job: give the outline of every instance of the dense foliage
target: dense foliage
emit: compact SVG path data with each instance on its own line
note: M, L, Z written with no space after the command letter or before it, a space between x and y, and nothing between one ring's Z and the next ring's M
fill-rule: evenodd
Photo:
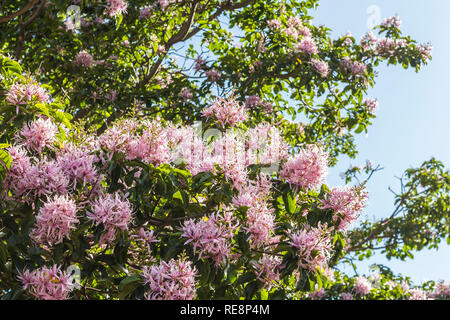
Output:
M405 173L392 216L378 222L364 221L354 226L367 201L366 183L379 168L369 163L363 168L355 167L346 172L346 186L325 186L328 168L336 164L338 155L356 156L355 135L366 131L375 117L378 100L366 96L367 90L375 84L376 68L381 62L418 70L431 59L431 45L419 44L401 32L399 17L388 18L358 42L350 33L333 40L327 27L314 25L310 13L319 1L213 1L191 0L126 1L122 0L90 1L26 0L0 3L0 180L0 293L3 299L35 298L40 299L323 299L445 299L450 295L448 283L428 283L419 288L382 266L372 278L350 277L336 270L338 263L367 258L379 249L390 258L412 258L412 251L437 247L442 238L449 240L449 172L435 158Z

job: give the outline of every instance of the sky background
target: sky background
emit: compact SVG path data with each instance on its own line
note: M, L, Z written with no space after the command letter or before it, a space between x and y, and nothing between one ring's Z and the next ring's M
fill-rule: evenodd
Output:
M433 157L443 162L448 170L450 163L450 128L449 124L450 112L449 94L450 90L450 42L447 35L450 30L450 1L446 0L338 0L321 0L318 9L309 13L314 17L313 24L317 25L322 24L332 29L332 36L336 38L349 31L358 41L369 29L367 24L373 12L369 8L379 10L382 19L395 15L399 15L403 23L401 28L403 32L419 42L430 42L433 47L433 60L418 73L413 70L406 70L399 66L382 66L378 68L379 74L374 88L369 91L369 97L378 98L379 104L373 124L368 131L368 135L362 134L356 138L359 154L356 159L341 157L337 166L331 169L328 179L329 185L341 185L345 182L338 175L352 165L364 165L366 160L371 160L375 165L379 164L385 169L374 175L368 185L370 197L365 217L387 217L393 210L394 196L388 189L389 185L398 192L400 183L397 178L408 168L420 166L423 162ZM358 272L369 274L369 266L374 263L384 264L392 268L394 272L410 276L415 283L430 280L450 280L450 247L444 239L439 250L425 250L415 253L415 259L403 261L389 260L378 254L370 260L358 263Z

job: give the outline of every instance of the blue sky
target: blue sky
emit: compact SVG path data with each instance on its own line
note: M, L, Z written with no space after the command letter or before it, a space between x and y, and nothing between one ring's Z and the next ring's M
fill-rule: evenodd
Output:
M367 217L385 217L393 211L393 195L388 189L388 185L398 191L399 184L395 176L399 176L409 167L416 167L433 156L440 160L449 168L450 160L450 128L449 124L450 112L449 91L450 93L450 44L448 33L450 26L448 15L450 11L450 1L446 0L338 0L321 0L319 8L311 13L314 18L313 23L325 25L333 30L333 36L337 37L349 31L358 39L368 31L367 22L371 15L366 12L370 6L377 6L382 19L398 14L403 22L401 29L408 35L420 42L430 42L433 46L433 60L417 74L412 70L406 70L397 66L381 66L375 87L368 92L370 97L379 99L379 106L377 116L367 135L362 134L356 139L360 155L355 159L341 157L337 167L331 169L328 181L330 185L340 185L344 183L338 175L351 165L363 165L368 159L384 167L384 170L375 174L368 186L371 195L366 212ZM359 264L359 271L366 274L369 265L376 262L390 266L396 272L410 276L416 282L444 279L450 280L450 248L444 241L439 250L422 251L415 254L415 259L403 262L394 260L390 261L379 255L368 261Z

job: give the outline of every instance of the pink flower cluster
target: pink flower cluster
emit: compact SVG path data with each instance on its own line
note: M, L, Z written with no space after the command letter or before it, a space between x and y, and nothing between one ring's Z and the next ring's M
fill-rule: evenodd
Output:
M42 88L39 84L32 82L31 83L23 84L16 83L11 86L8 91L6 95L6 100L11 104L16 106L23 105L27 104L33 101L42 103L46 103L49 99L49 96L46 90Z
M346 57L342 60L341 64L344 70L351 73L352 75L357 76L364 76L366 72L367 68L367 67L364 63L357 61L352 61L349 57Z
M116 238L117 231L123 231L128 230L128 225L132 218L132 212L131 205L128 200L124 199L117 193L113 194L108 194L93 201L92 200L90 212L87 213L87 217L97 226L103 224L105 232L100 236L100 243L112 243Z
M220 124L223 129L228 125L233 127L238 124L247 120L248 116L245 110L245 106L240 103L233 98L223 99L225 98L217 98L210 106L206 108L202 111L202 115L207 118L212 118Z
M361 39L361 43L360 43L364 50L365 51L372 49L374 49L377 44L377 39L373 33L374 32L367 32Z
M296 17L290 17L287 22L287 27L283 31L286 35L291 37L295 40L298 40L299 36L301 35L305 37L311 37L311 32L309 28L303 25L302 21L299 17L295 16Z
M356 293L357 294L361 296L365 296L369 294L372 289L372 285L370 281L365 277L361 276L359 276L355 278L355 280L354 289Z
M407 46L407 44L406 40L402 39L396 40L386 38L382 38L377 41L375 52L376 53L384 57L388 57L395 56L400 48L403 48Z
M269 290L279 282L280 278L281 265L282 261L282 257L274 255L264 254L254 265L257 279L264 283L264 288Z
M196 268L191 266L191 262L184 259L178 260L171 259L169 262L161 261L160 265L156 265L149 267L144 267L142 274L145 284L149 285L150 289L146 297L150 300L191 300L195 297L196 289L196 283L195 278L197 274Z
M3 182L4 195L17 201L31 203L43 196L65 195L74 190L79 182L85 186L88 182L93 188L87 191L96 196L101 188L101 177L96 168L99 159L91 153L90 147L75 147L70 143L58 150L56 142L57 126L49 119L40 118L24 126L12 139L16 143L7 149L12 159L12 165ZM45 149L50 149L55 152L44 153Z
M295 45L294 44L294 48L297 52L298 51L305 53L309 55L313 55L318 53L318 49L316 44L313 38L312 38L308 36L304 36L301 41Z
M185 101L190 100L188 99L192 99L193 95L191 90L187 88L185 88L180 92L179 96Z
M16 140L22 143L26 147L35 151L41 154L43 149L47 147L51 148L56 141L56 136L58 132L58 127L54 124L52 120L48 119L38 118L38 119L26 125L23 129L18 132L18 136L16 136Z
M164 10L172 3L174 3L178 0L158 0L159 2L159 4L162 10Z
M195 65L194 67L197 72L204 69L206 66L206 60L205 60L200 56L198 56L195 60Z
M272 105L268 102L264 102L260 97L256 95L252 95L247 98L245 103L245 107L251 109L258 107L260 107L266 112L271 112L273 109Z
M218 212L207 217L206 216L197 222L192 219L185 222L182 228L183 232L182 237L188 238L187 239L184 244L191 244L194 250L198 255L199 259L204 258L211 258L218 266L226 262L226 259L231 259L231 240L234 236L238 225L232 211L226 211L222 213Z
M100 181L100 177L96 167L95 163L99 161L98 157L95 155L90 153L89 150L84 150L83 148L77 147L71 144L68 144L58 153L57 160L62 169L73 185L72 189L76 188L77 183L82 183L83 187L88 183L95 186Z
M427 292L419 288L413 288L415 289L410 289L408 293L409 293L407 300L428 300L428 296Z
M321 200L323 209L332 209L334 212L333 218L334 222L339 221L338 230L346 230L350 224L357 220L360 212L365 208L368 195L367 191L365 189L357 188L350 188L348 185L343 187L333 187L325 199Z
M152 7L148 6L145 7L140 9L140 12L139 19L146 19L150 17L152 11Z
M331 243L330 234L325 225L320 224L315 228L305 224L303 229L295 233L290 236L291 240L289 244L297 249L298 263L298 267L312 271L316 271L320 269L326 269L331 252Z
M7 149L12 159L12 165L3 182L3 189L7 198L9 197L6 191L11 190L13 199L20 202L24 201L30 203L34 202L38 198L42 196L63 195L67 193L69 181L59 164L53 160L42 159L38 161L34 158L28 156L24 149L19 146L12 146Z
M437 283L436 284L434 290L434 291L429 295L435 299L448 299L450 296L450 283L442 281Z
M276 226L273 210L269 205L267 201L271 185L270 179L262 173L257 180L251 183L249 182L241 191L239 195L233 198L233 203L238 206L244 206L248 207L244 229L249 233L249 241L252 248L257 248L276 243L279 241L279 237L274 236L273 233Z
M399 16L393 16L395 17L390 17L385 19L381 24L381 26L388 27L393 27L399 29L402 23L401 18L400 20Z
M374 99L366 99L363 103L364 106L366 106L371 114L375 114L376 109L378 108L378 104L379 104L378 100Z
M128 119L116 123L110 128L105 131L99 138L99 143L101 147L112 153L117 152L123 153L127 159L131 160L139 158L145 162L157 165L164 163L169 163L171 159L170 156L167 136L168 132L162 125L160 121L156 120L151 121L145 120L140 122L133 119Z
M214 69L208 70L205 73L205 74L210 82L214 83L218 81L221 77L221 72L216 69L212 68Z
M76 65L88 68L89 67L93 65L94 61L94 59L92 55L87 52L83 50L84 51L79 52L76 57L75 60L75 65Z
M111 17L117 16L117 15L121 14L125 14L127 10L128 6L128 2L124 0L107 0L107 6L106 13Z
M346 34L342 36L344 45L348 46L352 46L353 44L352 36L350 32L347 32Z
M328 77L330 73L330 69L328 63L322 60L313 58L312 60L311 58L311 63L312 65L315 69L321 76L321 77L326 78Z
M75 229L76 225L79 221L77 218L77 208L75 202L66 196L56 196L41 207L36 219L35 227L31 230L31 238L36 242L40 244L45 244L54 245L62 242L65 238L69 238L71 230Z
M254 164L258 163L268 165L273 164L277 164L281 161L287 159L289 147L283 138L280 131L277 127L264 123L259 123L256 127L248 129L247 134L246 146L248 147L247 154L247 164Z
M23 283L23 289L28 291L31 295L40 300L64 300L68 299L73 286L69 275L61 270L58 266L54 265L52 268L45 267L32 271L27 270L20 274L18 278Z
M322 147L311 145L301 149L296 155L288 159L288 160L283 166L279 173L279 177L286 180L289 184L301 187L307 190L316 188L324 182L328 173L328 154L322 150Z
M282 24L280 20L276 19L271 19L273 20L269 20L268 23L269 28L274 29L280 29L282 26Z
M131 237L136 239L138 241L142 242L146 245L148 254L150 255L151 251L150 245L153 243L158 242L160 242L159 241L154 234L154 231L152 230L147 230L143 227L141 227L138 235L132 235Z
M323 299L326 293L324 289L322 288L318 289L318 285L316 283L315 288L315 289L311 294L310 292L309 297L313 300L319 300Z
M341 299L344 300L354 300L353 294L345 292L341 294Z
M422 57L425 62L426 62L431 58L432 52L432 46L429 44L420 44L415 48L418 50Z

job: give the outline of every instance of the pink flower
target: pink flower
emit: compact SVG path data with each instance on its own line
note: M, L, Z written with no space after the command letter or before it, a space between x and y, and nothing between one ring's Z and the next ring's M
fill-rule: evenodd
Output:
M426 62L431 58L432 54L432 46L429 44L419 44L416 48L419 52L421 55L423 60Z
M18 278L22 282L24 291L26 290L37 299L42 300L64 300L68 299L73 286L70 280L70 275L62 271L58 266L55 265L51 268L45 267L32 271L27 270L19 274Z
M361 40L361 45L365 51L370 50L368 49L373 49L374 47L377 43L377 39L373 33L371 32L369 32L363 36Z
M139 18L142 19L147 19L151 14L151 7L147 7L149 6L145 7L141 9L140 10L140 14Z
M185 88L180 92L179 96L185 100L183 101L186 101L190 99L192 99L193 95L190 89L189 88Z
M231 240L234 236L235 231L238 225L235 222L235 218L231 211L225 211L223 214L217 213L207 217L206 216L197 222L191 219L184 223L182 237L188 238L186 239L185 244L191 243L194 251L198 254L199 258L210 258L218 265L219 265L225 262L227 258L231 258Z
M10 170L7 171L5 179L4 179L2 188L7 196L9 189L11 191L16 200L25 193L27 189L26 182L28 179L28 175L30 171L32 166L31 159L27 154L25 150L21 147L15 146L10 146L7 150L10 155L12 160L12 164Z
M205 68L206 64L206 60L205 60L200 56L198 56L195 60L195 69L197 72Z
M171 4L169 3L173 3L177 1L175 0L158 0L159 2L159 4L162 10L164 10Z
M375 114L375 112L378 106L378 100L374 99L367 99L362 103L370 110L368 111L372 114Z
M249 96L246 100L245 106L247 107L245 108L253 108L258 106L262 104L263 103L261 98L259 96L253 95L254 96Z
M367 68L365 64L361 62L356 61L352 61L349 57L345 57L342 62L342 67L348 72L355 76L364 76Z
M279 282L281 269L282 257L268 254L263 254L263 256L254 264L255 270L258 280L264 283L264 288L270 289Z
M273 240L273 235L275 227L275 217L273 213L273 209L268 207L267 203L263 201L257 201L251 204L247 212L247 216L246 225L242 228L249 233L249 241L251 246L255 248L260 247L266 244L270 244Z
M348 32L341 38L344 38L344 45L349 46L353 45L353 40L351 39L351 35L352 36L350 32Z
M117 15L126 13L128 5L128 2L124 0L107 0L107 7L106 11L109 16L112 17L117 16Z
M239 103L239 102L232 98L227 99L221 98L217 98L210 106L206 108L202 111L202 115L207 118L214 118L224 129L228 124L232 127L239 123L246 121L248 117L244 106Z
M130 237L135 238L139 241L143 242L147 247L147 248L149 255L151 251L150 247L151 243L158 242L160 242L159 241L154 234L154 231L152 230L147 230L143 227L141 227L138 235L134 235Z
M423 290L419 288L415 288L409 290L408 300L428 300L428 293Z
M299 32L295 27L291 26L283 30L284 34L289 37L294 38L292 39L297 40L299 36Z
M92 186L96 183L99 178L99 175L95 166L94 163L98 160L96 156L81 148L69 144L65 146L61 153L57 154L57 161L60 165L62 169L73 183L73 189L75 189L78 182L82 183L84 187L89 182Z
M84 51L79 52L76 57L75 59L75 63L76 65L88 68L89 67L93 64L94 60L92 55L83 50Z
M59 195L67 194L68 185L69 181L62 170L62 168L54 161L43 160L34 165L25 158L22 158L21 154L16 153L13 157L20 159L20 163L16 166L14 163L10 171L8 172L4 182L5 186L9 187L16 201L24 201L29 203L33 202L38 198L42 196ZM25 172L21 170L26 169Z
M118 122L104 132L99 138L100 145L110 152L119 152L124 154L128 160L140 159L148 163L159 165L163 163L170 163L170 156L167 136L168 132L162 125L160 121L156 120L151 121L147 120L142 121L138 121L134 119L127 119Z
M215 69L212 69L205 72L206 77L207 76L209 81L213 83L218 81L221 77L221 72Z
M438 299L442 299L449 298L450 296L450 283L449 283L442 281L437 283L436 284L433 292L431 295L433 298Z
M49 99L49 96L46 90L41 87L36 83L32 82L27 84L20 84L16 83L11 86L6 95L6 100L11 104L16 106L23 105L27 104L33 101L42 103L46 103Z
M402 23L402 22L399 17L400 16L395 16L393 17L387 18L382 22L381 26L388 27L393 27L399 29Z
M347 293L345 292L341 294L341 299L344 300L353 300L354 298L352 294L351 293Z
M116 101L117 97L117 91L114 89L110 90L105 96L105 97L107 101L112 103Z
M364 296L369 294L372 289L372 286L369 280L366 278L362 276L359 276L355 278L355 282L354 289L357 294L361 296Z
M311 294L310 292L309 297L313 300L320 300L324 298L325 294L326 294L324 289L322 288L318 289L318 285L316 283L315 288L315 289Z
M311 63L318 73L324 78L328 77L328 76L330 73L330 69L328 63L322 60L318 59L311 59Z
M65 196L57 196L45 203L41 208L36 218L36 223L31 232L31 238L38 243L43 244L47 243L53 245L60 243L66 238L69 238L71 230L75 229L76 225L79 221L76 216L77 208L74 201Z
M171 259L169 262L161 261L160 265L156 265L149 267L144 267L142 274L141 274L144 280L144 284L148 285L150 289L146 296L150 300L190 300L194 299L196 291L196 283L195 278L197 274L196 268L191 266L191 262L184 259L180 260Z
M289 244L297 249L298 263L298 267L312 271L316 271L319 269L325 269L331 254L332 245L329 233L327 229L319 223L318 227L312 227L305 224L303 229L295 233L290 236L291 240Z
M131 205L128 200L121 198L118 193L113 194L115 195L109 194L98 199L92 202L90 212L87 213L87 217L96 225L103 224L105 232L100 238L100 243L110 243L115 240L117 231L123 231L128 230L128 225L132 218L132 212Z
M268 20L268 24L269 28L274 29L280 29L282 25L280 21L277 19L273 19L269 21Z
M39 163L31 169L30 175L34 178L30 181L29 189L34 193L35 193L37 197L42 195L59 194L59 195L66 194L67 192L69 180L65 175L61 167L57 162L53 161L44 161Z
M248 129L246 134L247 136L246 144L247 150L247 165L259 163L269 165L274 165L274 167L278 167L278 163L288 157L288 151L289 147L283 138L280 131L277 127L264 123L260 123L254 128Z
M41 154L43 149L47 147L51 148L56 141L56 136L58 132L58 128L50 119L46 119L38 118L38 119L25 126L18 134L16 137L17 140L22 142L26 147L34 150Z
M333 218L334 221L339 221L338 229L343 230L347 228L352 223L357 220L360 212L365 208L368 195L368 193L365 189L357 188L350 188L348 185L343 187L335 187L331 189L330 194L327 195L325 199L321 200L323 206L322 209L331 209L334 211Z
M302 38L302 39L298 44L294 46L294 48L296 51L300 51L307 54L311 55L316 54L318 53L318 49L316 44L314 40L310 37L306 36Z
M328 154L323 151L321 147L311 145L299 150L298 154L290 158L284 165L279 174L280 178L286 180L292 185L301 187L307 190L316 188L322 184L325 180L328 172Z

